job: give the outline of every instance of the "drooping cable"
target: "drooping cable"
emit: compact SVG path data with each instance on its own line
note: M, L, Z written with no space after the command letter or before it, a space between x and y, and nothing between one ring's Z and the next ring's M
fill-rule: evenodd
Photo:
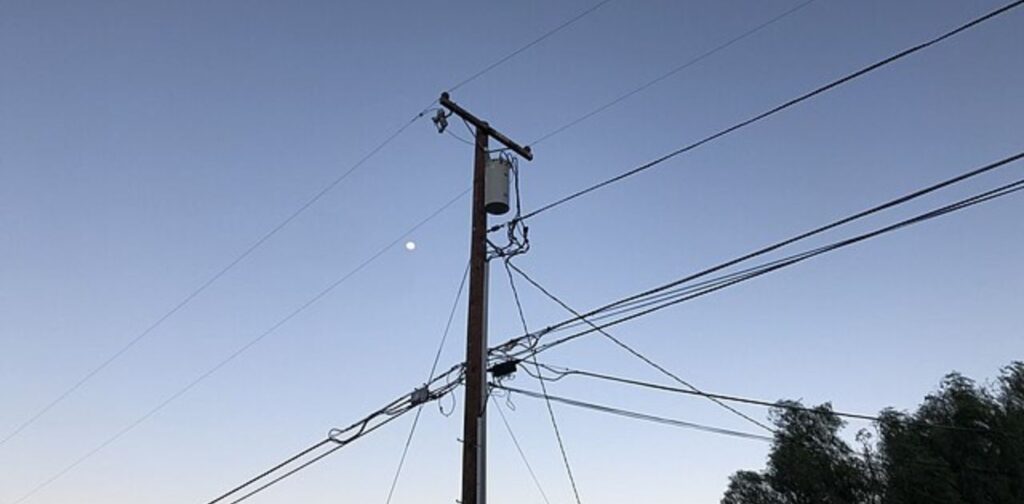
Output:
M549 365L541 363L539 367L556 376L544 378L550 381L556 381L569 376L578 376L677 394L708 397L713 397L723 401L812 413L819 412L816 408L805 407L795 403L786 401L770 401L732 395L717 394L705 392L698 393L691 390L654 383L589 371ZM914 424L933 429L979 432L995 432L991 429L971 428L941 424L918 422ZM882 422L882 418L872 415L833 410L829 409L829 414L844 418L875 422Z
M489 396L492 402L498 412L504 426L511 439L533 482L542 498L546 504L550 504L550 501L525 453L520 444L517 437L511 427L503 410L498 401L494 400L494 396Z
M475 143L460 136L449 129L448 128L445 132L461 143L468 145L475 146Z
M577 485L566 450L559 426L550 400L545 399L545 404L553 429L566 473L572 489L576 504L581 504L581 500ZM521 302L510 267L515 267L511 265L511 258L507 257L503 262L504 263L510 286L523 329L524 333L529 333L528 325L526 321ZM543 379L539 379L544 399L548 397L547 387ZM535 356L532 356L532 363L540 374L540 369Z
M690 429L748 439L772 442L772 437L700 424L636 412L558 396L549 395L550 400L575 407L588 409L633 419ZM504 385L497 385L496 388L516 394L538 399L543 399L544 395L536 392L511 387Z
M587 318L571 307L540 284L518 267L510 264L509 267L513 269L523 278L546 296L564 309L585 322L616 345L654 369L678 383L686 387L693 392L704 397L737 416L769 432L774 432L773 428L716 398L711 395L706 394L700 389L654 361L642 353L633 348ZM531 357L536 364L536 353ZM543 383L544 379L539 379Z
M527 145L533 147L603 112L694 65L767 28L813 3L816 0L805 0L795 6L713 48L658 76L598 107L560 126L541 136Z
M449 333L460 300L464 289L470 268L467 261L467 265L460 280L456 295L451 308L436 352L427 378L426 383L432 382ZM416 409L416 412L404 445L401 456L389 489L385 503L390 504L391 502L407 457L411 444L413 438L415 434L424 404L419 404Z
M625 172L570 194L525 214L522 218L528 219L594 191L652 168L681 154L685 153L773 115L837 87L941 42L960 33L1007 12L1024 4L1024 0L1017 0L984 15L943 34L890 56L817 88L713 134Z

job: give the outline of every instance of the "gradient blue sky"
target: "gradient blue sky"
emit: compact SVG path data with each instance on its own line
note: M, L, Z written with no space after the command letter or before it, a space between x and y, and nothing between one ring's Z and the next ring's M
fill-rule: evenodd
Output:
M10 0L0 4L0 429L4 435L131 339L448 87L592 4L592 0L501 2L66 2ZM590 308L1018 151L1024 125L1024 10L1014 12L727 138L531 221L532 251L517 263L577 308ZM707 390L773 399L797 398L870 414L885 406L910 409L951 369L984 379L1024 353L1021 258L1024 254L1024 199L1018 195L844 250L618 328L615 333ZM468 254L468 198L415 232L416 252L395 247L234 362L27 502L181 503L205 501L321 436L332 426L345 425L423 381ZM0 450L0 503L15 500L165 399L468 186L472 152L424 119L122 358ZM523 196L528 209L632 167L995 8L1004 1L818 1L793 16L535 148L536 161L523 165ZM792 1L616 1L463 88L453 97L525 143L799 3ZM584 502L717 502L733 470L762 467L766 444L645 424L560 407L557 411ZM253 502L383 502L411 417L396 422ZM459 421L427 408L394 502L451 502L458 497ZM748 429L742 421L702 401L566 380L551 392L725 427ZM510 418L553 503L572 499L542 404L519 398ZM541 501L496 418L492 424L490 499L494 504ZM591 339L551 352L546 361L652 379L659 377L601 339ZM828 237L868 228L1018 177L1019 164ZM494 275L490 332L495 342L518 334L507 285ZM523 286L526 315L537 325L565 317L559 308ZM464 321L461 311L441 364L460 360Z

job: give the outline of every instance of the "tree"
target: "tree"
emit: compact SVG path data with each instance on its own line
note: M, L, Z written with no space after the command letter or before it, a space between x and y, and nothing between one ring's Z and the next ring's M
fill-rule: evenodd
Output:
M773 409L772 418L777 428L766 467L762 472L738 471L731 479L721 504L1024 504L1024 362L1014 362L1003 369L995 384L985 387L958 373L949 373L941 382L937 391L928 395L913 414L884 409L875 427L878 441L872 445L873 436L867 430L857 434L863 450L857 454L838 434L845 424L833 413L828 403L811 410L801 409L799 403L781 402Z
M999 393L997 399L1004 413L1002 420L998 428L1003 435L999 437L1000 449L1000 455L999 464L1009 480L1008 484L1010 496L1020 502L1024 502L1024 362L1015 362L1005 368L999 380Z
M992 396L968 378L956 373L945 376L938 392L928 395L914 415L903 415L890 410L883 411L879 429L881 438L878 450L887 474L886 503L907 504L921 502L943 504L1007 502L1006 478L1002 476L998 466L998 444L993 431L999 427L1000 408Z
M739 471L730 477L729 487L721 504L785 504L786 500L776 491L760 473L752 471Z
M832 411L830 405L825 404L810 410L802 409L796 402L782 402L771 414L776 429L767 468L762 474L743 470L733 475L722 504L855 504L864 503L870 487L864 463L858 460L853 450L837 435L844 424Z

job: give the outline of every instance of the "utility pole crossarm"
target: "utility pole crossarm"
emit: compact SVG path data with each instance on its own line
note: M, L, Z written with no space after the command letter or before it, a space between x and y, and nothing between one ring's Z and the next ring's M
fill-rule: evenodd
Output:
M471 124L479 130L483 132L489 137L493 138L520 156L528 160L533 160L533 155L530 146L521 146L490 126L487 122L480 119L451 100L448 92L443 92L439 100L441 105Z

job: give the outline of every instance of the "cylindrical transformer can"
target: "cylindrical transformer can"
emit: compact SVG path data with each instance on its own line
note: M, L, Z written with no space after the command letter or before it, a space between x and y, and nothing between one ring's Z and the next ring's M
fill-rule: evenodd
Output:
M485 208L488 213L494 215L502 215L508 212L510 208L509 200L510 173L512 166L510 160L503 158L492 158L487 161L485 172Z

